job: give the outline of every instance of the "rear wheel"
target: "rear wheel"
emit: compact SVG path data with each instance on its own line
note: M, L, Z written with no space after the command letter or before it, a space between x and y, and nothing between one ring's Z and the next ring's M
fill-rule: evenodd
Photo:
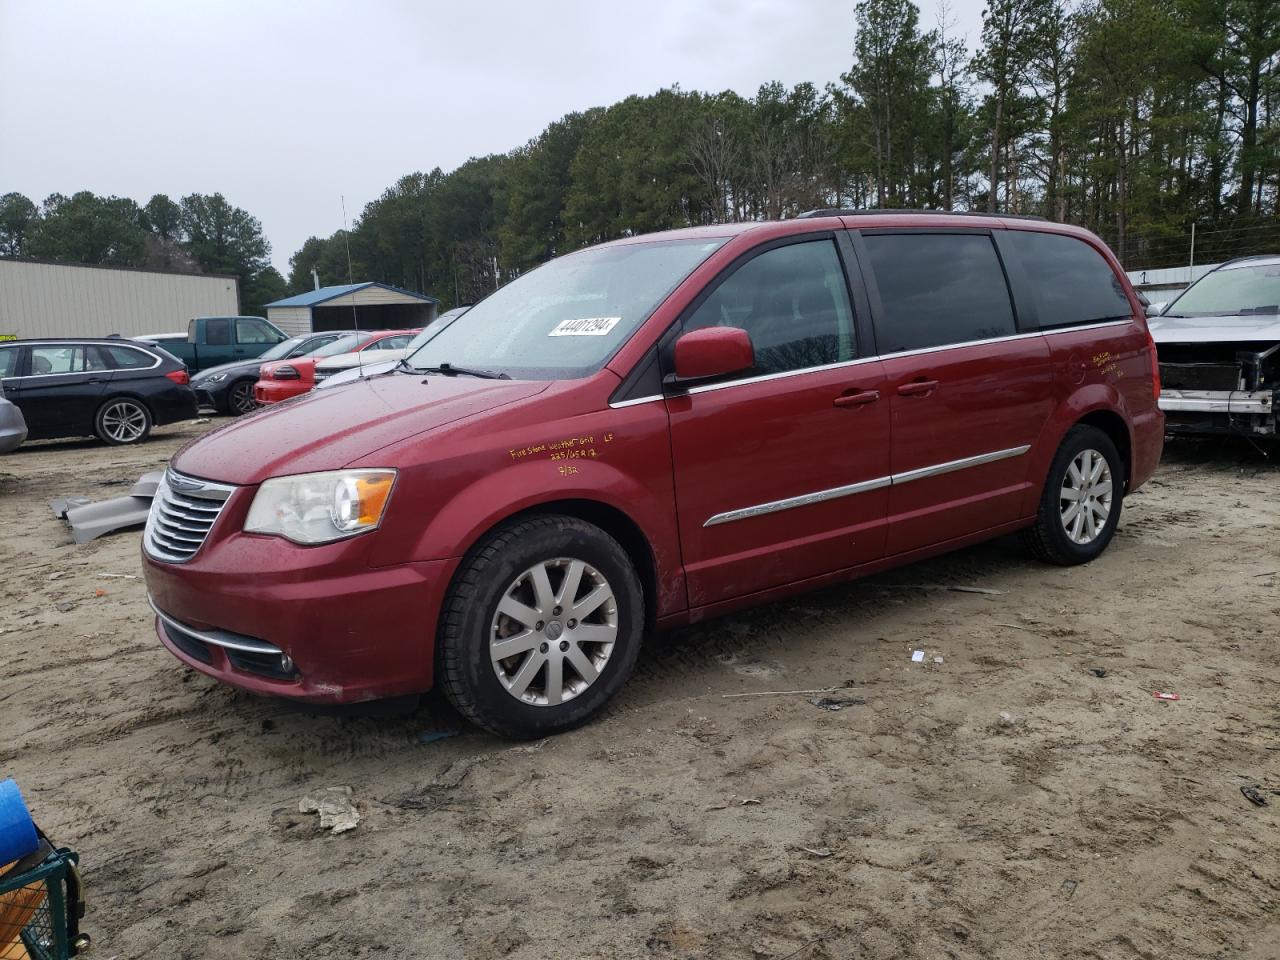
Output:
M1051 465L1039 506L1035 525L1023 532L1023 539L1033 554L1044 561L1064 566L1080 564L1093 560L1105 550L1113 537L1122 508L1124 476L1124 464L1112 440L1102 430L1086 425L1077 425L1067 433Z
M446 696L468 720L502 736L532 738L572 729L594 716L625 682L635 663L643 635L643 597L639 577L627 553L612 537L596 526L566 515L527 518L498 528L467 556L452 586L442 614L437 647L438 678Z
M227 393L228 412L236 417L252 412L257 409L257 403L254 397L254 387L255 381L251 379L242 379L233 384Z
M94 433L104 442L111 445L126 445L141 442L148 436L152 426L152 417L147 407L138 400L127 397L117 397L107 401L99 408L94 421Z

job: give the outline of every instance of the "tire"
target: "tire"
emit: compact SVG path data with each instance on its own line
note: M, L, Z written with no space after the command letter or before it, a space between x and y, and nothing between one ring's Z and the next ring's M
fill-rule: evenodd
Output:
M145 404L133 397L115 397L107 400L99 408L94 419L94 434L108 445L128 445L142 442L149 436L153 423L151 413Z
M1035 524L1022 533L1023 541L1033 555L1043 561L1063 566L1076 565L1092 561L1104 551L1112 539L1122 510L1125 472L1124 462L1110 437L1095 427L1077 424L1067 433L1051 464L1039 504ZM1066 496L1069 491L1080 496ZM1085 505L1073 510L1075 504Z
M445 696L471 722L502 737L532 739L572 729L588 721L618 692L632 671L641 645L645 623L642 585L630 557L614 539L598 527L572 517L548 514L511 522L496 529L467 554L452 583L440 619L436 651L437 680ZM582 620L579 624L565 594L577 569L576 597ZM499 658L491 652L491 644L509 641L511 656Z
M227 390L226 399L227 413L232 416L240 416L252 412L257 409L257 404L254 398L255 379L242 379L232 384Z

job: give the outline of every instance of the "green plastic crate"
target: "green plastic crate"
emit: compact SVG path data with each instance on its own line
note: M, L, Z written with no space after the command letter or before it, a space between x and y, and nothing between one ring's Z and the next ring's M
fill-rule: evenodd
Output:
M36 866L19 873L0 877L0 908L8 895L20 891L40 891L43 899L20 931L0 928L0 945L10 944L18 933L32 960L66 960L88 945L89 938L79 932L79 922L83 915L84 907L77 854L69 849L55 849Z

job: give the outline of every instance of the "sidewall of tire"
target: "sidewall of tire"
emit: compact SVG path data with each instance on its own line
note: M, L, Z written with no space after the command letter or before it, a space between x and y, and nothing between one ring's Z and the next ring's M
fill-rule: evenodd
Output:
M1043 500L1040 521L1043 528L1041 534L1048 539L1050 548L1067 563L1076 564L1089 562L1101 555L1109 545L1119 521L1123 506L1125 479L1125 465L1112 440L1102 430L1086 425L1078 425L1069 431L1058 451L1051 466ZM1089 544L1078 544L1070 538L1062 523L1060 492L1072 460L1085 449L1092 449L1102 454L1106 460L1112 476L1113 492L1111 508L1102 532Z
M556 516L532 518L496 532L468 555L446 602L437 641L437 678L447 697L470 719L493 732L513 738L535 738L569 730L591 719L612 699L631 674L642 643L645 619L643 594L638 575L625 550L604 531L576 518ZM558 706L539 706L523 703L506 691L496 675L489 653L492 618L499 600L515 578L539 561L567 557L584 561L602 573L612 589L618 610L618 633L611 656L600 676L581 694ZM471 565L477 565L476 591L466 598L459 594L460 582ZM445 654L453 654L454 677L445 676ZM487 556L487 547L499 546L492 556Z
M118 446L139 444L147 439L154 425L154 418L148 406L137 398L126 396L116 396L108 399L101 404L94 417L94 433L103 442L109 445ZM109 407L121 402L128 402L142 410L146 418L145 426L142 435L131 441L119 441L112 438L107 434L103 426L103 420Z

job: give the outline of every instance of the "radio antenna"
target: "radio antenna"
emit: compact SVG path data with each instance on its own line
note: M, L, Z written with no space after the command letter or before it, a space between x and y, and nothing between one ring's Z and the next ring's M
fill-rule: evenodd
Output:
M343 221L343 232L346 256L348 263L348 269L349 287L354 288L353 266L350 249L348 221L345 206L345 196L340 194L340 199ZM349 293L352 299L353 326L357 333L357 341L356 345L357 361L360 377L363 378L363 357L358 338L359 326L357 309L355 299L355 292L352 288Z

